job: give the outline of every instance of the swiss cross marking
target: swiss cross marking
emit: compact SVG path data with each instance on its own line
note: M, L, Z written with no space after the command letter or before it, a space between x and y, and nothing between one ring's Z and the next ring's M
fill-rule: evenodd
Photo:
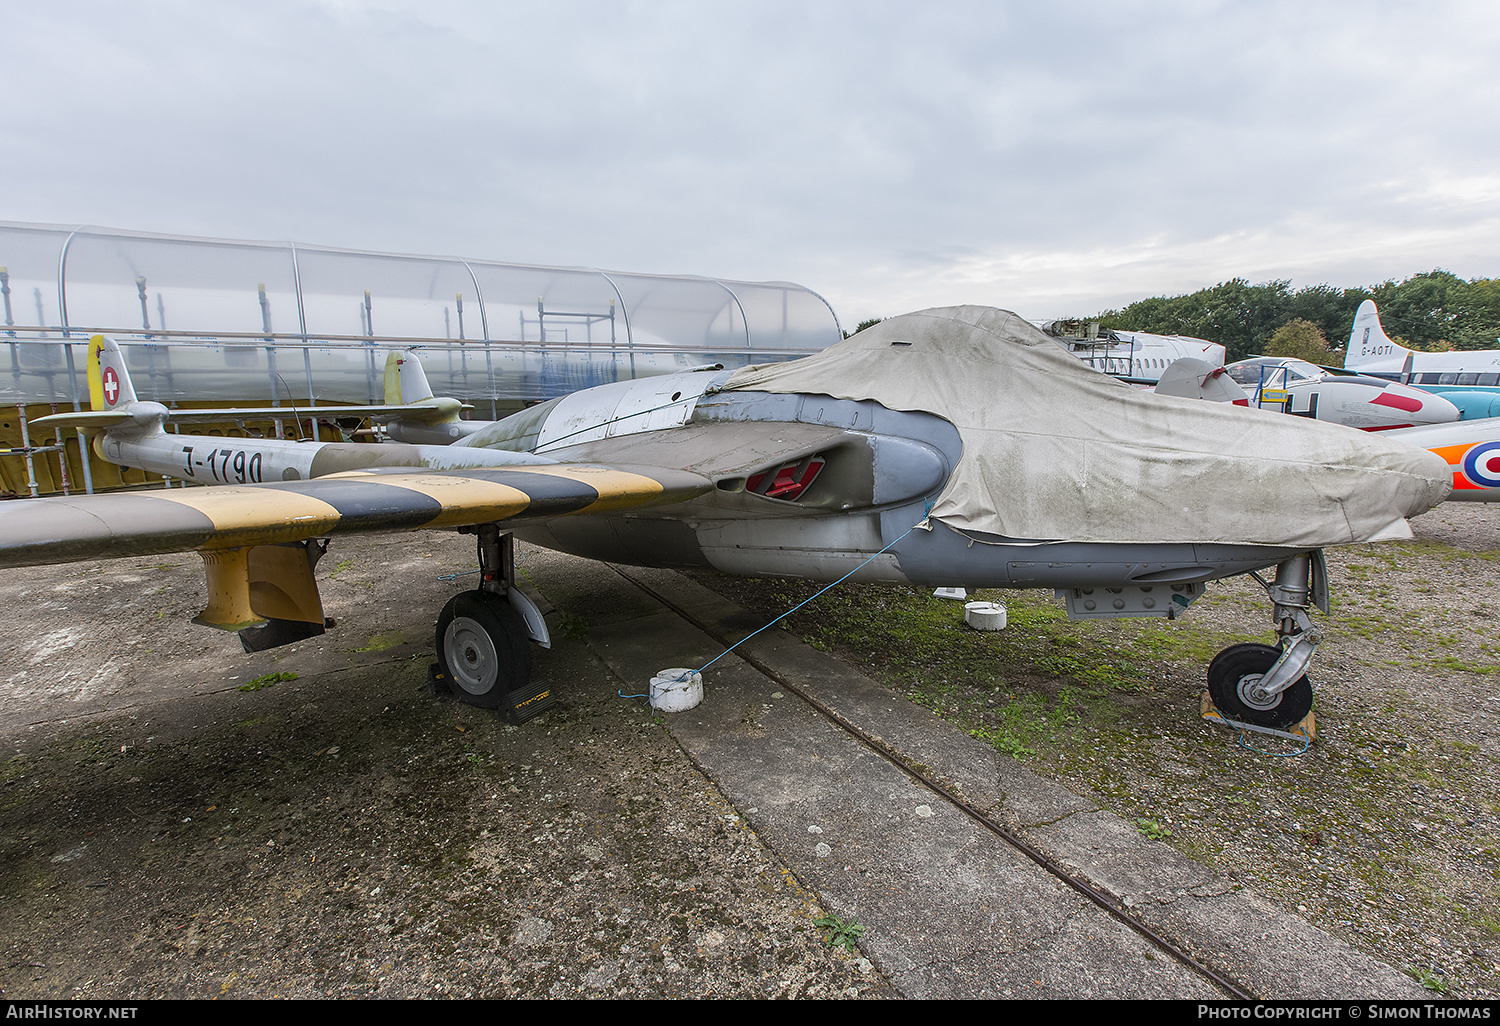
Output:
M120 388L117 374L113 367L106 366L103 370L103 380L102 389L107 403L111 406L115 405L118 397Z

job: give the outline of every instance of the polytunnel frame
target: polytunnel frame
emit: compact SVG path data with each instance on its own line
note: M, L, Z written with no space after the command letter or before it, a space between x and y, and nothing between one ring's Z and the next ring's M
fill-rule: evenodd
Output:
M768 355L787 350L790 291L803 292L823 305L832 320L836 339L843 334L837 314L823 295L802 285L786 281L734 283L747 287L776 288L781 294L781 344L757 347L743 299L732 283L714 277L611 271L595 268L519 264L509 261L473 261L463 258L377 252L266 241L200 238L109 229L94 225L48 226L16 222L5 227L20 229L45 229L66 233L57 256L57 303L64 358L73 410L83 409L72 343L73 331L113 330L137 335L136 339L121 339L122 344L152 347L199 343L171 341L177 335L212 336L220 346L253 346L256 339L265 343L272 408L281 408L283 397L297 409L290 389L276 367L276 354L288 336L271 333L239 332L167 330L164 325L154 332L146 320L138 335L134 328L75 329L70 320L68 297L68 262L74 240L80 236L129 240L149 238L191 246L224 245L285 252L289 258L297 313L296 348L302 349L309 408L317 408L317 393L311 358L314 341L307 329L307 313L301 266L301 250L462 264L479 304L482 337L473 341L484 345L487 383L492 417L498 416L493 346L511 344L491 337L485 292L475 268L476 263L504 272L512 269L525 272L546 271L599 277L608 285L621 312L626 334L625 349L632 378L636 375L638 347L634 338L634 311L616 277L623 274L643 282L696 282L717 285L732 301L730 335L732 331L732 310L739 310L743 351L747 359L759 348ZM404 344L414 348L431 348L432 340L420 337L382 336L385 345ZM93 491L85 432L78 432L86 490ZM374 339L330 334L319 337L324 343L355 342L367 346L377 345ZM313 439L320 437L317 419L312 417ZM548 347L544 333L537 345ZM467 343L460 328L459 345ZM514 344L526 349L524 338ZM652 344L653 354L664 347ZM38 330L47 331L45 324L38 324Z
M596 275L608 284L620 307L625 325L627 350L635 351L632 310L614 276L621 273L645 280L696 281L715 285L729 295L741 317L741 332L746 352L758 349L750 333L750 321L740 295L730 282L714 277L694 275L668 275L634 272L612 272L596 268L517 264L509 261L477 261L497 269L540 270ZM298 316L298 338L303 346L312 346L312 340L307 330L305 300L302 286L298 244L236 240L200 239L188 236L166 235L159 238L189 244L217 243L279 250L284 245L290 258ZM487 345L504 344L489 333L487 302L472 262L465 258L389 253L316 246L312 250L355 255L452 262L462 265L473 287L480 309L482 338L473 340ZM71 337L67 298L67 261L72 242L80 234L114 234L115 230L83 225L70 228L60 250L58 269L58 301L60 325L64 337ZM815 299L828 311L838 335L842 337L842 328L836 312L823 295L805 286L783 281L737 283L763 287L780 287L782 294L782 336L784 340L789 325L788 290L795 289ZM146 337L179 334L167 331L153 332L148 325L142 332ZM119 231L121 238L150 237L148 233ZM80 402L75 381L70 383L75 407ZM354 336L330 335L327 340L354 340ZM215 332L223 338L240 334ZM390 341L402 340L397 336L389 336ZM426 340L410 339L419 345ZM762 347L779 350L785 346ZM544 337L538 344L546 345Z

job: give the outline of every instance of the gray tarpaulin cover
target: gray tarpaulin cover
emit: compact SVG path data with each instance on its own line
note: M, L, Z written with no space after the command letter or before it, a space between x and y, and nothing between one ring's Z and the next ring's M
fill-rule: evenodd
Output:
M1451 478L1444 460L1424 450L1335 425L1273 412L1143 392L1089 368L1027 322L1006 310L972 306L932 309L892 318L804 360L743 368L728 379L727 389L809 393L876 402L895 410L926 410L954 423L963 441L963 455L931 514L952 527L1017 538L1134 542L1223 542L1308 547L1412 537L1404 517L1421 513L1446 497Z

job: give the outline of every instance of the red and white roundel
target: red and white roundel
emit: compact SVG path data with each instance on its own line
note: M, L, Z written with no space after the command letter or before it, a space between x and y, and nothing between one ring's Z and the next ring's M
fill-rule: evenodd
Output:
M1484 488L1500 488L1500 442L1487 442L1473 446L1465 453L1462 463L1463 474L1475 485Z
M102 374L102 390L106 403L111 407L115 405L120 393L118 374L112 366L104 366Z

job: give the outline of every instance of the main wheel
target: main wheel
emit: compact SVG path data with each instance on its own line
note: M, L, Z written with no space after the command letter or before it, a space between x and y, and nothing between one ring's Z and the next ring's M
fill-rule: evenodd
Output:
M524 623L505 597L490 592L474 591L455 596L445 607L437 622L436 643L442 670L455 696L465 703L485 708L497 708L503 704L508 693L526 685L532 668L529 635Z
M1301 722L1312 709L1313 688L1305 674L1276 695L1266 695L1259 690L1260 682L1281 655L1280 650L1271 646L1251 643L1232 646L1220 652L1211 663L1208 670L1208 689L1214 705L1228 718L1260 726L1275 728L1286 728Z

